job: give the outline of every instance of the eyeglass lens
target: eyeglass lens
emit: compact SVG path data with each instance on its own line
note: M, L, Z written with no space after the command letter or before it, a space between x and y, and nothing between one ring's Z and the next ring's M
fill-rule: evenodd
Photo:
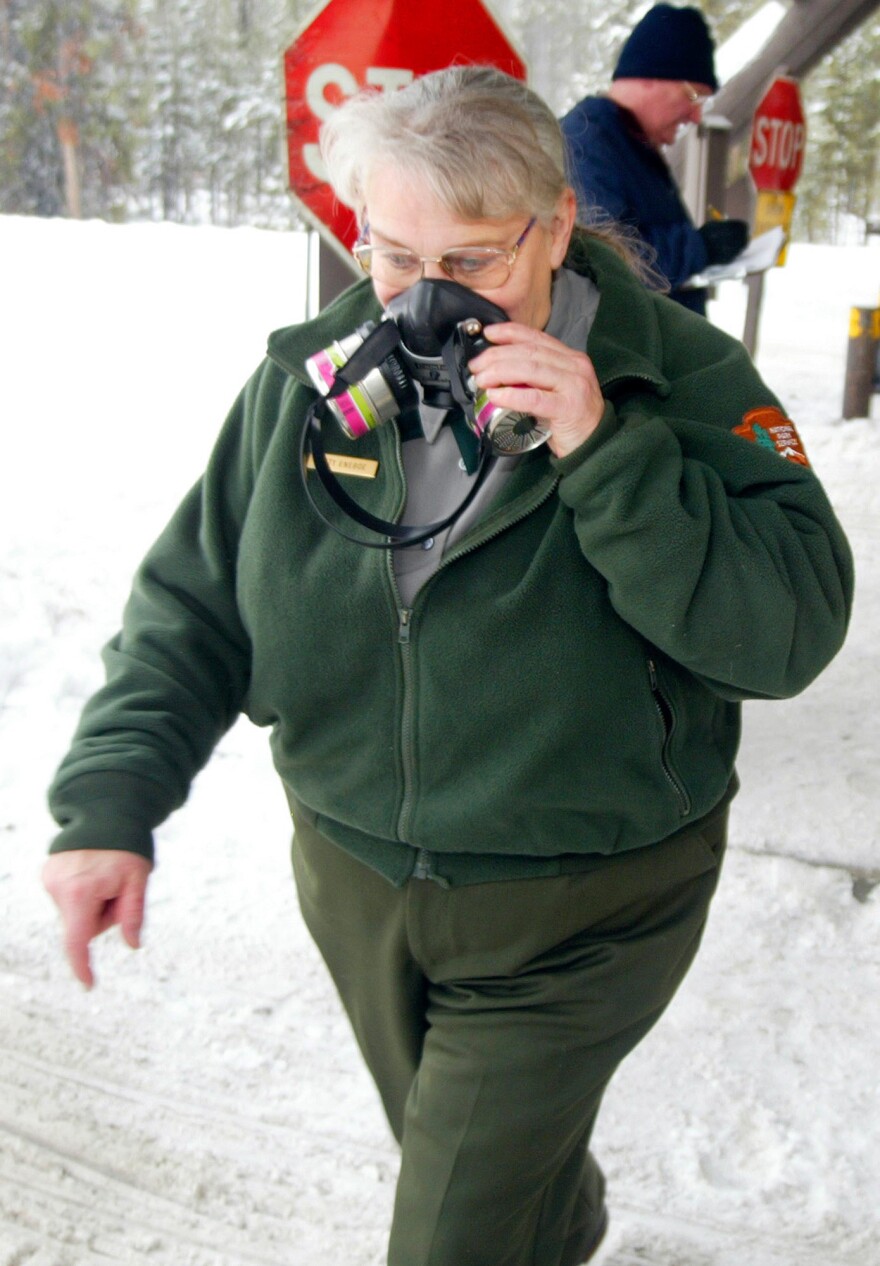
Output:
M413 252L391 248L378 248L366 244L357 248L355 253L362 266L369 274L381 281L392 282L411 279L423 273L423 263L433 262L439 264L445 274L460 284L499 286L504 284L510 274L510 253L492 248L470 248L452 249L436 259L422 259Z

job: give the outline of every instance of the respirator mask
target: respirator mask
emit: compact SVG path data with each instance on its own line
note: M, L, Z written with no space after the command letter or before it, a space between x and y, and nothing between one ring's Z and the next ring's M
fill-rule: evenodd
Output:
M454 281L423 279L391 299L379 323L370 322L307 359L306 368L320 395L311 410L303 435L303 458L310 452L319 478L331 498L355 521L390 539L378 543L349 535L358 543L380 548L396 548L419 543L453 523L469 505L486 475L491 455L516 455L533 449L547 440L550 430L531 415L492 406L468 370L468 362L491 344L483 337L483 326L508 321L507 313L488 300ZM465 500L444 521L420 526L389 523L375 518L350 498L329 470L323 444L323 420L331 416L349 439L355 440L417 408L421 402L440 409L459 409L480 445L480 463L476 478ZM342 530L323 515L311 496L303 463L302 472L308 496L317 513L337 531Z

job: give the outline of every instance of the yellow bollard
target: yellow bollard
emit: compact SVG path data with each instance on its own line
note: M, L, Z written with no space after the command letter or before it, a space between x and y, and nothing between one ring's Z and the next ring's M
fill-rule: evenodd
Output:
M869 416L871 395L877 388L875 381L878 351L880 347L880 308L851 307L850 313L849 337L845 375L843 413L845 419Z

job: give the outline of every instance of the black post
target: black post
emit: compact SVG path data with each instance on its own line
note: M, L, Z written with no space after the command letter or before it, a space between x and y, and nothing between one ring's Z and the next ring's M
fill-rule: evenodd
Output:
M754 358L756 353L758 337L758 329L764 289L764 272L750 274L745 280L748 295L743 337L743 342L750 356Z
M337 296L361 275L353 263L346 263L340 255L325 243L322 237L319 244L318 275L318 297L319 309L323 309Z
M880 348L880 308L851 307L844 390L843 415L845 419L869 416L871 396L875 388L875 376L878 352Z

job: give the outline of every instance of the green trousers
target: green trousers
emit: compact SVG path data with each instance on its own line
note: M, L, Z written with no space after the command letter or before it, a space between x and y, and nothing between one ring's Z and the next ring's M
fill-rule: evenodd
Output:
M608 861L586 873L443 888L431 881L412 879L399 890L295 816L294 869L302 913L331 973L401 1149L401 1164L388 1252L388 1266L577 1266L595 1237L604 1205L604 1178L588 1147L603 1092L615 1069L658 1019L694 959L716 882L725 844L727 808L661 843Z

